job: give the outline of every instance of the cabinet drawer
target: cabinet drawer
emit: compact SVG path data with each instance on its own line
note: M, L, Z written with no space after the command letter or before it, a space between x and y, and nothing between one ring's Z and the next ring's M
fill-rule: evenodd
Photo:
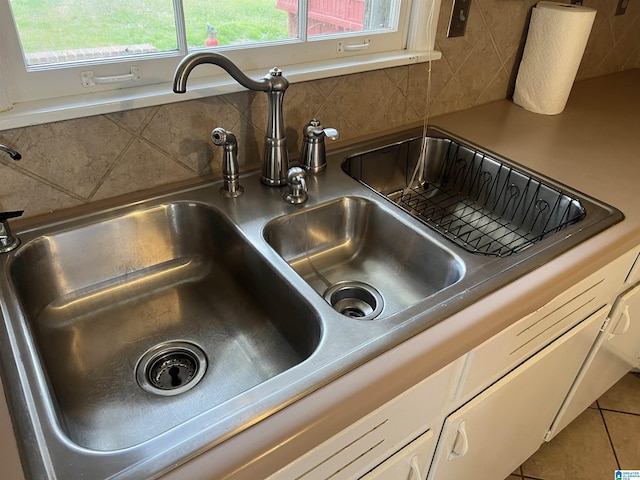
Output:
M310 451L271 476L268 480L321 480L325 479L340 480L352 480L365 474L413 440L428 431L439 431L442 420L441 409L451 387L453 375L460 372L462 358L444 368Z
M467 358L455 400L464 401L469 399L537 352L611 300L625 280L634 256L629 252L561 294L534 312L525 317L471 351Z
M415 440L360 479L362 480L402 480L421 479L425 478L427 472L432 459L435 442L435 435L432 431L428 431Z

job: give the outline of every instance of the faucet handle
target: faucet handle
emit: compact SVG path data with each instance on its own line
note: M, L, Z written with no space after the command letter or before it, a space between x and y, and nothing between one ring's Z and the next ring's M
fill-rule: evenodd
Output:
M0 212L0 222L4 222L9 219L14 218L16 218L22 216L24 212L24 210L20 210L18 211Z
M333 128L324 128L320 122L316 119L312 119L303 129L303 142L300 157L300 163L309 173L316 174L323 172L326 167L326 152L324 139L327 137L332 140L337 140L339 137L339 132Z
M306 181L306 174L305 170L299 167L293 167L288 170L287 176L288 190L283 195L284 200L292 204L300 204L306 202L308 199L308 193Z
M19 211L0 212L0 253L6 253L17 248L20 244L20 239L16 236L14 236L9 225L9 219L19 217L25 212L21 210Z

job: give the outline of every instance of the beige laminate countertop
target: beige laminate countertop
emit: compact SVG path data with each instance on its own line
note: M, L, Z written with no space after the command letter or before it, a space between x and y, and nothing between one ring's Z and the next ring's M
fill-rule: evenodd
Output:
M638 228L640 224L640 118L640 68L575 83L565 111L559 115L551 116L533 114L506 100L437 118L434 123L463 137L595 197L620 209L628 220L614 229L619 241L632 241L631 245L639 243ZM602 235L612 236L610 231Z
M556 117L530 113L506 100L435 118L433 124L616 207L624 213L625 220L588 240L554 260L517 280L440 323L233 437L166 475L164 479L205 479L224 478L233 471L235 479L258 479L276 470L410 387L553 298L580 280L640 243L640 69L620 73L576 83L565 111ZM0 433L4 448L0 448L0 458L4 478L21 478L20 468L5 403L0 401Z

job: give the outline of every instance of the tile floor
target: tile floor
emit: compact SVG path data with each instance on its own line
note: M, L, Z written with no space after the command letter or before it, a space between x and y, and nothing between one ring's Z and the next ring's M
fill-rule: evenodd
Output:
M632 470L640 470L640 373L629 373L568 426L550 442L545 444L515 472L506 480L613 480L615 469Z

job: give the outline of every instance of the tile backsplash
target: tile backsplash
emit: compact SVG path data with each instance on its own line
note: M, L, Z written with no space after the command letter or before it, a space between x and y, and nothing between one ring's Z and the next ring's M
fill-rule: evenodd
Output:
M0 192L0 210L25 209L25 215L34 215L164 184L210 174L219 175L221 151L209 141L210 131L218 125L232 131L238 136L241 170L259 167L265 124L266 97L263 93L242 92L232 94L74 120L0 131L0 141L20 151L24 159L13 163L6 154L0 158L3 182ZM531 9L536 2L531 0L476 0L472 3L465 37L445 38L452 0L442 0L436 45L444 57L432 63L428 90L429 65L425 63L300 83L292 84L285 95L285 118L291 156L297 156L302 126L313 117L340 131L343 140L417 121L424 117L430 89L429 116L448 113L511 96L523 47ZM617 2L610 0L584 0L584 5L599 10L578 74L578 80L632 68L640 68L640 1L631 1L624 16L613 16Z

